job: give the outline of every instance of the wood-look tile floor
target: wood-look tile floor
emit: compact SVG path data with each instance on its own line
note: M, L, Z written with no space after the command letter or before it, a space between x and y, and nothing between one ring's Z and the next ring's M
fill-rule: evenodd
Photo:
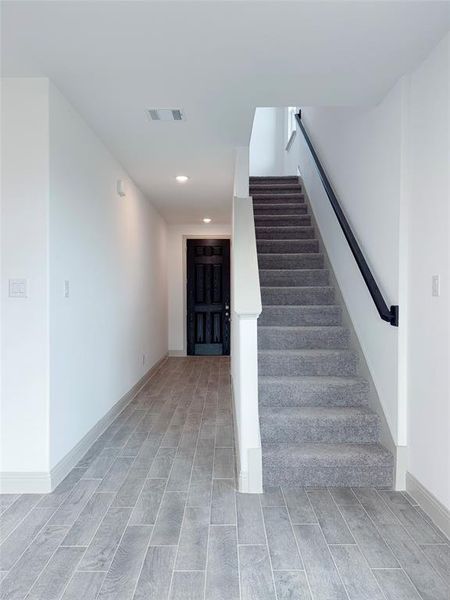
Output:
M406 494L372 489L270 489L260 496L236 493L232 415L228 358L170 358L51 495L0 495L2 514L0 528L0 598L11 600L188 600L378 600L449 600L450 548L447 540Z

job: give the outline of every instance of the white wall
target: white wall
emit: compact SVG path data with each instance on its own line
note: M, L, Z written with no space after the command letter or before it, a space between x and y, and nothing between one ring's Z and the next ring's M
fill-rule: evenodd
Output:
M78 114L54 86L50 86L50 393L50 467L54 466L78 441L167 351L167 292L166 229L164 221ZM119 197L116 192L117 178L126 181L126 197ZM70 298L63 298L64 279L70 281Z
M8 233L3 239L3 324L2 345L9 357L5 364L2 409L2 425L5 430L2 451L2 470L11 473L50 471L133 385L167 352L167 293L166 226L164 221L70 104L47 80L15 80L5 81L3 111L6 123L2 159L5 186L4 197L3 227ZM27 277L30 282L30 297L26 300L6 299L6 281L8 277ZM119 197L116 192L116 179L125 179L127 186L127 197ZM70 297L64 298L64 280L69 280Z
M413 74L410 81L410 99L408 121L408 187L409 209L408 282L408 434L409 456L408 471L450 509L450 314L449 280L450 272L449 167L450 163L449 112L450 108L449 69L450 36L448 35L426 60ZM431 293L431 277L436 274L441 275L441 296L433 297Z
M186 238L199 238L208 239L230 237L231 233L231 224L199 224L172 225L168 226L167 247L168 273L168 341L169 353L175 355L186 355Z
M302 119L387 302L400 305L400 326L397 330L380 320L331 209L302 135L298 133L298 146L291 151L298 152L301 173L331 261L377 390L394 442L398 446L408 446L405 468L442 503L450 509L450 408L449 373L450 369L449 234L449 39L448 35L422 65L398 81L378 106L366 108L302 108ZM441 274L441 296L437 298L431 296L431 279L433 274Z
M284 148L286 144L286 134L284 109L275 107L258 107L255 111L253 124L249 148L249 165L250 176L275 176L284 175Z
M399 303L399 216L400 212L402 127L403 83L399 82L378 106L363 109L345 108L302 108L302 119L375 277L388 305ZM399 421L398 408L398 330L381 320L326 196L302 135L299 131L300 166L307 190L311 198L321 232L381 401L393 440L398 444L404 444L406 435ZM401 328L405 325L400 314Z
M49 144L48 103L48 81L44 79L4 79L2 83L1 125L2 129L1 238L2 269L1 350L1 471L48 471L48 365L49 361L47 308L48 304L48 209L49 187L48 152ZM23 278L28 280L28 298L8 298L8 282L9 278Z

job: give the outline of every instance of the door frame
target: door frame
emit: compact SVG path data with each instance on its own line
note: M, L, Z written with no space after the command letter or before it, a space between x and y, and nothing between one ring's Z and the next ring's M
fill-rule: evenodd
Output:
M182 239L183 249L182 253L183 259L182 271L183 275L183 351L178 355L183 356L187 356L187 239L202 239L206 240L219 239L226 239L230 240L230 250L231 250L232 240L230 234L216 234L212 233L208 235L205 231L205 234L197 235L183 235ZM230 261L230 296L232 293L232 279L231 274L232 266ZM195 355L191 356L195 358ZM231 257L231 252L230 253L230 259Z

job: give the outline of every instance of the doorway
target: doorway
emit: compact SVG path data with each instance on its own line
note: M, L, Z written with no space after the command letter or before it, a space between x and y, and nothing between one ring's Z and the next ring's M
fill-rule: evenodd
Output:
M226 239L187 239L187 355L229 355L230 351L230 241Z

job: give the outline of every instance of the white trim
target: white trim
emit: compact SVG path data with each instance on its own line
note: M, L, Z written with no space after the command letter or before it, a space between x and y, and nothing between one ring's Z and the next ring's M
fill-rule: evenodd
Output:
M285 151L289 151L292 144L296 136L297 132L297 130L293 130L290 135L286 145L285 147Z
M232 383L231 387L232 397L235 450L236 469L238 481L238 491L241 493L257 493L259 494L263 492L262 473L262 452L261 447L253 448L247 448L247 458L248 470L241 469L239 441L239 434L236 410L236 404L234 396L234 391L233 378L231 374L231 379Z
M182 350L169 350L168 355L170 357L185 357L187 356L186 351Z
M86 434L49 472L6 472L0 473L0 487L1 493L11 493L15 494L30 493L44 494L52 492L76 465L96 440L141 390L167 359L167 354L152 367L146 373Z
M450 510L445 507L436 497L411 474L407 471L406 476L406 491L416 500L419 505L432 520L435 524L446 536L450 538Z

